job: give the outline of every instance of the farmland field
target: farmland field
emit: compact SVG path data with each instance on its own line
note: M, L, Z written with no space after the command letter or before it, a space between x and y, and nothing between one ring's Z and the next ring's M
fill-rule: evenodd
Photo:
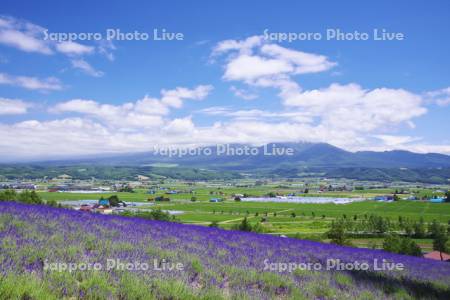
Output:
M216 221L220 228L230 229L239 224L245 217L253 225L260 222L264 218L263 228L267 234L281 235L327 241L323 234L328 231L333 220L345 216L350 219L363 219L372 214L379 215L397 222L399 217L413 221L419 221L422 217L425 223L429 223L435 220L446 225L450 220L450 205L416 201L381 202L370 200L345 204L314 204L271 202L238 202L228 198L225 202L213 203L206 200L212 197L210 191L217 192L217 188L202 188L196 190L195 195L198 200L194 202L190 201L191 194L180 194L170 195L171 202L154 202L153 207L165 210L182 211L183 213L176 216L177 220L183 223L207 226ZM146 194L145 190L138 190L134 193L107 193L95 194L55 193L41 192L40 195L45 199L62 201L66 200L97 199L115 194L122 200L141 202L146 200L150 195ZM367 248L374 247L380 248L383 242L382 238L371 238L367 237L354 237L350 240L354 246ZM229 195L236 193L250 193L260 195L268 193L272 189L265 187L261 189L237 188L231 189L227 188L219 189ZM432 239L420 239L416 241L423 251L432 251ZM325 194L338 197L355 196L356 193L340 192ZM388 189L371 191L370 196L393 191ZM177 185L173 188L186 189L184 185ZM157 195L163 195L162 191Z

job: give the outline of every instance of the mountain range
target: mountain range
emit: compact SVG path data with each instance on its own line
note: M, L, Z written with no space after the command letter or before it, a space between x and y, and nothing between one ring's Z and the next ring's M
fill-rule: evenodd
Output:
M233 144L228 146L228 153L224 152L224 146L214 146L199 148L191 150L192 154L175 154L149 152L142 153L69 160L51 162L58 164L89 163L107 165L149 165L159 163L175 164L179 166L190 166L214 168L233 168L242 169L258 167L272 167L285 164L301 167L317 167L324 168L347 167L388 168L445 168L450 167L450 156L436 153L421 154L402 150L386 151L382 152L366 151L350 152L326 143L272 143L266 145L255 147L249 145ZM277 155L272 152L278 149L292 149L291 156L284 153ZM246 149L254 149L243 154L236 153L241 149L241 153Z
M369 151L350 152L326 143L272 143L257 147L239 144L228 145L225 150L223 145L191 149L190 154L177 152L173 149L157 152L132 153L116 155L102 155L91 157L21 163L11 163L0 165L0 177L13 178L39 178L45 176L50 177L65 173L77 178L84 179L93 177L108 179L131 179L142 173L159 178L164 177L193 180L241 178L245 176L272 178L277 177L289 178L318 176L332 178L345 178L362 180L423 182L444 184L450 181L450 156L434 153L423 154L400 150L379 152ZM285 152L290 148L290 153ZM169 150L173 151L169 156Z

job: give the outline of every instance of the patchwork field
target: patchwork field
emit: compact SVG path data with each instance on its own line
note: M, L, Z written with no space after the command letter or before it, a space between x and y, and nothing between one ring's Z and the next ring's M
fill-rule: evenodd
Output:
M413 221L418 221L422 218L426 224L434 220L446 225L450 220L450 205L417 201L382 202L370 200L345 204L315 204L259 202L236 202L229 196L236 193L246 193L254 195L264 195L271 191L270 188L265 187L261 189L251 188L220 188L199 188L194 191L197 201L193 202L189 200L193 195L189 193L170 195L164 195L171 198L171 202L154 202L153 207L165 210L182 211L183 213L175 217L182 223L208 226L215 221L220 228L229 229L238 224L246 217L252 225L263 221L263 227L268 234L281 235L327 241L323 236L329 228L332 221L343 216L353 219L361 220L373 214L388 218L393 222L397 222L399 217ZM101 197L109 197L112 193L85 194L79 193L57 193L41 192L40 195L46 200L55 200L59 201L70 200L97 199ZM155 195L148 195L145 190L138 190L133 193L115 193L122 201L147 202L147 198L165 194L160 191ZM355 237L350 240L356 247L381 247L382 238ZM417 242L425 252L432 250L432 239L418 239ZM211 193L223 190L225 202L211 203L208 199L219 196ZM362 196L358 193L333 192L324 194L328 196L334 195L338 197L353 196ZM372 191L366 197L392 192L392 190L385 189ZM174 189L187 189L185 185L173 186ZM422 191L423 195L428 191Z

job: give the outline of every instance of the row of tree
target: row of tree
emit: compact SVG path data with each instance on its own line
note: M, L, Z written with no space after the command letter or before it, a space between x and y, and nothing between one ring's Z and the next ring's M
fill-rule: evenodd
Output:
M0 190L0 201L15 201L30 204L47 204L52 206L56 206L57 205L56 201L50 201L44 202L38 193L36 193L33 189L32 191L26 190L19 193L12 189L7 189L5 190Z
M433 238L436 232L436 228L438 228L440 224L437 220L434 220L430 223L426 224L423 218L414 221L400 216L398 217L398 221L394 221L389 218L373 214L360 219L355 215L352 219L348 218L344 215L339 221L345 229L346 231L355 235L382 235L389 232L393 232L413 238ZM449 222L448 230L450 233L450 220Z
M389 224L381 217L374 216L369 219L371 224L377 233L383 233L385 237L382 246L384 250L394 253L417 256L422 256L422 251L419 245L411 238L412 236L421 238L427 236L433 239L433 250L439 251L442 259L442 253L449 252L450 250L450 245L449 238L450 228L434 220L428 226L428 232L424 229L426 228L423 219L414 223L413 230L414 234L409 235L407 234L402 235L394 231L389 231ZM351 245L350 237L351 233L348 231L349 225L348 220L342 218L332 221L330 230L325 235L332 241L330 242L340 245Z

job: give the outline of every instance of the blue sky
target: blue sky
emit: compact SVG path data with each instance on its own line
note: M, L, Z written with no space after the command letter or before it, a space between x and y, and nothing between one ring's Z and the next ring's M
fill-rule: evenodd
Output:
M357 1L348 1L344 4L318 1L309 4L293 1L277 4L267 1L229 1L222 3L207 1L155 1L130 4L126 2L113 1L107 5L81 1L70 3L55 1L28 2L24 1L2 1L0 9L0 154L4 159L54 158L102 153L145 151L155 146L195 146L218 143L258 143L295 141L327 142L352 151L403 149L420 152L450 153L450 144L448 114L450 110L450 41L450 4L446 1L379 1L361 4ZM318 40L283 42L267 39L265 33L319 33L323 36ZM100 33L103 40L45 40L44 30L49 33ZM107 29L118 29L123 33L136 31L150 34L149 40L106 40ZM327 40L326 30L368 33L368 40ZM152 39L154 30L183 33L183 41L156 41ZM403 40L375 41L372 34L375 29L405 35Z

